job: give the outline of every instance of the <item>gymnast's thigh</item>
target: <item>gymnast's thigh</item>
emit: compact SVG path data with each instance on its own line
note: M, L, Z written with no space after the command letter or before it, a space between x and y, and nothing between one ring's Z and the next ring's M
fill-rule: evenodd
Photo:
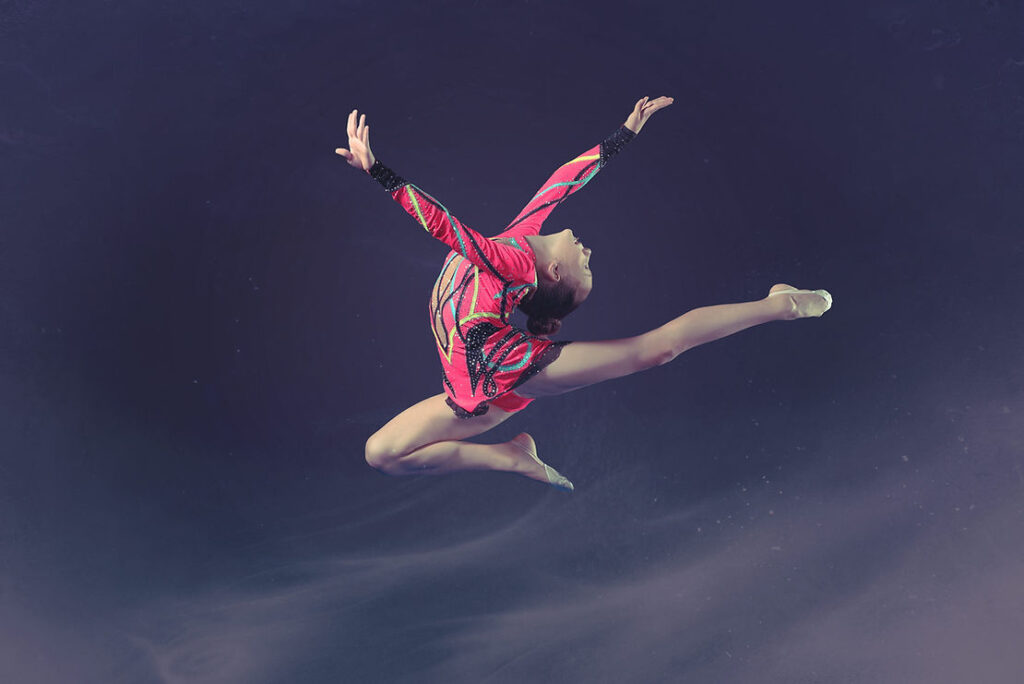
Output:
M607 380L625 376L659 365L664 355L655 338L648 334L633 337L601 341L574 341L564 346L555 360L527 381L515 388L516 393L524 397L540 397L562 394Z
M409 453L425 445L448 440L462 440L482 433L498 425L513 414L491 405L485 414L468 418L458 418L446 402L446 394L442 392L417 403L398 414L369 438L366 450L398 456Z

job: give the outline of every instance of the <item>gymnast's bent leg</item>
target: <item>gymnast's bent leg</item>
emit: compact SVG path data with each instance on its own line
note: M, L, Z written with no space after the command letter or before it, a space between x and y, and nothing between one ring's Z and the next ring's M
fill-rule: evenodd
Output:
M562 394L607 380L625 376L667 363L687 350L763 323L820 315L831 305L831 298L804 290L797 291L784 283L772 287L768 297L755 301L711 306L694 309L649 332L634 337L602 341L576 341L565 346L556 360L517 388L516 393L524 397L542 397Z
M486 414L469 418L458 418L445 401L446 395L442 393L423 400L400 413L369 438L365 447L365 458L369 465L391 475L439 474L463 470L493 470L513 472L539 479L537 467L527 451L535 448L531 437L523 432L508 442L497 444L480 444L462 441L491 429L514 414L491 404Z

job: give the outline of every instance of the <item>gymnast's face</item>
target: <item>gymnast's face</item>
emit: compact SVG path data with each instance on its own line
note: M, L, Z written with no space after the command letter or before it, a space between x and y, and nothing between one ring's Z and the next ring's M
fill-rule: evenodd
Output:
M567 228L554 236L556 240L555 247L553 251L554 260L558 265L559 275L575 284L577 293L577 302L580 303L588 297L593 286L593 276L589 267L591 250L585 247L572 230Z

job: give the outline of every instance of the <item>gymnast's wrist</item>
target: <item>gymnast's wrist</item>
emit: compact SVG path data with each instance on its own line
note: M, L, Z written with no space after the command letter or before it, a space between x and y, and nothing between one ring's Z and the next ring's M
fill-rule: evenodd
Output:
M369 173L373 179L380 183L388 192L392 191L406 184L406 181L392 170L384 165L377 159L373 166L369 169Z

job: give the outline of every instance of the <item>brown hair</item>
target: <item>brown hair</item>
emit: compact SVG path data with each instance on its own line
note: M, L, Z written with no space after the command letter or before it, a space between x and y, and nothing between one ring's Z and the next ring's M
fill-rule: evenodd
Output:
M558 281L540 281L538 288L525 298L517 307L528 315L527 327L532 334L540 336L547 336L558 332L561 326L561 320L571 313L578 305L576 298L576 288L563 279Z

